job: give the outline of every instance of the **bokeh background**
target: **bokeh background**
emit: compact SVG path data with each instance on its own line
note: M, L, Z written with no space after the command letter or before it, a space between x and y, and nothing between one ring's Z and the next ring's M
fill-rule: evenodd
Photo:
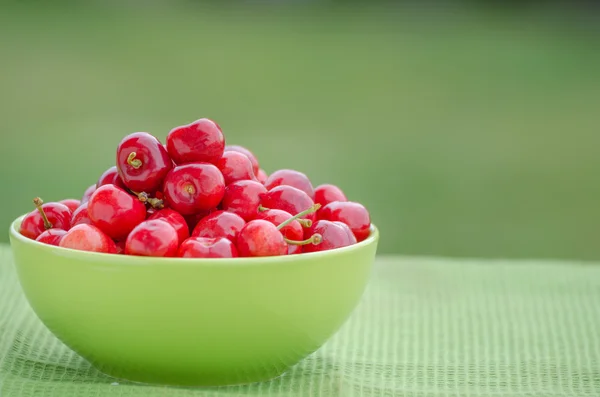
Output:
M31 199L39 194L47 201L79 196L114 162L115 148L124 134L147 130L163 140L170 129L202 117L214 118L223 128L228 143L244 145L253 150L268 173L280 168L294 168L309 174L315 185L328 182L340 185L351 199L365 203L382 233L380 253L450 256L600 259L600 60L599 7L583 2L479 2L457 1L420 2L332 1L206 2L190 1L2 2L0 19L0 187L2 193L1 228L6 231L13 218L32 209ZM8 241L7 233L1 233L0 242Z

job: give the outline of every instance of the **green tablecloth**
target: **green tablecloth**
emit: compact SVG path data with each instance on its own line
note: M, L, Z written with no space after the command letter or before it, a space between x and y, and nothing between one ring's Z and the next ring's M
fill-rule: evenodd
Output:
M370 285L362 302L350 320L331 341L284 376L269 383L216 389L189 389L157 387L120 383L100 373L54 338L37 319L24 299L12 266L10 248L0 245L0 397L40 396L76 397L99 396L369 396L600 396L600 264L427 259L389 257L378 258Z

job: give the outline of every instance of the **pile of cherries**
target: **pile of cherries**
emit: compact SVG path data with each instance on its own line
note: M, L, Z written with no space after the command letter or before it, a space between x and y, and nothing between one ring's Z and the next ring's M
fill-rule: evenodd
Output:
M247 149L240 146L227 146L220 126L210 119L202 118L192 123L174 128L168 134L165 145L149 133L137 132L126 136L117 147L116 165L104 172L97 183L87 189L81 201L73 199L44 204L40 198L33 199L36 209L24 217L20 229L22 235L43 243L73 249L105 253L163 257L212 258L274 256L329 250L351 245L366 239L370 233L370 219L368 211L361 204L349 201L338 187L328 184L315 187L304 173L287 169L276 171L269 176L260 168L256 157Z

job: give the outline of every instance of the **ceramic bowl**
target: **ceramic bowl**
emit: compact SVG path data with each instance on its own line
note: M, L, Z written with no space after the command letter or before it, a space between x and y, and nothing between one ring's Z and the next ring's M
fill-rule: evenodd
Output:
M146 383L185 386L212 386L259 382L277 377L323 345L343 324L359 301L368 281L378 242L378 230L373 226L369 239L352 246L328 251L290 256L255 258L209 259L158 258L102 254L72 250L38 243L19 234L20 217L10 227L10 238L16 269L24 292L35 313L56 337L103 372L116 378Z

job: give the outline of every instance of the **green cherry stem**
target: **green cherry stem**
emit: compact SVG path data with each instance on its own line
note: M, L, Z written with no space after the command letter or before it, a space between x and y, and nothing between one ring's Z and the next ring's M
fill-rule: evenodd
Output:
M310 244L317 245L321 243L322 241L322 237L319 233L315 233L308 239L301 241L290 240L284 237L284 239L287 244L294 245L306 245Z
M310 228L312 225L312 221L309 219L302 219L300 218L296 220L300 223L302 227L306 228ZM264 212L269 210L271 209L262 206L262 205L263 204L259 205L258 210L260 212Z
M33 202L41 216L43 220L44 226L45 229L48 230L53 228L52 224L48 219L46 214L42 207L43 203L42 199L38 197L34 198Z
M276 228L280 230L294 221L306 215L316 212L321 206L321 205L317 203L312 206L308 209L299 213L283 222Z
M137 154L136 152L131 152L128 157L127 159L127 163L135 169L139 169L143 164L141 160L136 158Z
M301 225L302 227L306 228L310 228L312 225L312 221L309 219L297 219L297 220Z

